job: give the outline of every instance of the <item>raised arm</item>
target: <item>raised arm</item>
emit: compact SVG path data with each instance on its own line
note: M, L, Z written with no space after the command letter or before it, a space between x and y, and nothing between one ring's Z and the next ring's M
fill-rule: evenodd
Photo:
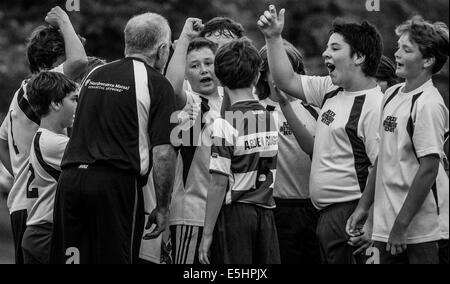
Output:
M45 19L46 22L59 29L64 38L66 59L63 65L64 74L70 78L75 79L86 70L88 64L88 60L83 45L80 40L74 29L66 12L58 6L56 6L49 11Z
M314 138L303 123L301 121L294 111L287 96L283 93L275 86L276 93L278 98L281 109L288 123L291 128L298 143L304 152L311 156L312 156L314 147Z
M186 64L186 58L189 44L192 40L198 36L202 28L202 20L195 18L188 18L185 23L183 30L176 44L175 50L173 55L169 63L167 68L166 77L170 82L174 89L175 95L175 106L176 110L181 110L186 104L186 94L184 88L184 84Z
M267 46L268 63L273 77L276 84L281 90L289 94L306 102L301 79L301 75L295 73L287 55L283 44L282 33L285 21L285 9L282 9L278 15L274 5L269 5L269 11L265 11L258 21L257 24L264 36Z

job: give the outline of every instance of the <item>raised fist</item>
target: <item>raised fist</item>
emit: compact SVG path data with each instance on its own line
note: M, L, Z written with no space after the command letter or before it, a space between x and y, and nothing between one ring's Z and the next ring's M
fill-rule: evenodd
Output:
M195 18L188 18L186 21L181 34L179 38L184 37L190 41L195 38L199 36L200 32L203 30L204 26L201 19Z
M70 20L67 14L63 9L58 6L56 6L50 10L45 18L45 21L51 25L57 28L60 28L62 24L70 23Z
M273 38L281 36L283 30L285 19L285 9L282 9L278 15L275 5L270 5L268 11L266 10L262 16L258 20L257 24L259 28L263 34L265 38Z

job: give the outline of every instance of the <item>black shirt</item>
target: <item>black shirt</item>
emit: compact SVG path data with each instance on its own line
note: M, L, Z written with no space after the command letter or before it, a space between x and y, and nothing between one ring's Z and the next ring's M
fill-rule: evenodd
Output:
M152 147L164 144L170 144L170 133L172 129L170 118L174 110L174 91L168 80L161 74L141 60L134 58L126 58L99 67L91 72L83 83L80 92L80 96L71 138L62 161L62 169L75 165L99 163L109 165L127 171L135 172L139 177L148 175Z

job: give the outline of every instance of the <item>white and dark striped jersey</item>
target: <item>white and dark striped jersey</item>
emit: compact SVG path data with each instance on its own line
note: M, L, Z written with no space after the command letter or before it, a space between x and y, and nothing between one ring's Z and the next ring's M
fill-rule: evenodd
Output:
M277 167L277 174L274 187L274 197L282 199L307 199L310 197L309 190L309 180L311 169L311 157L302 150L297 141L292 130L283 113L279 104L268 98L259 102L270 112L271 112L276 120L279 137ZM304 103L298 99L290 103L295 113L308 130L313 137L315 134L316 122L320 110Z
M7 141L9 146L9 152L14 178L14 182L8 197L7 205L10 213L21 210L30 209L34 199L27 199L26 190L26 185L28 181L28 169L30 150L33 138L40 125L40 119L33 111L28 101L27 92L27 86L28 80L24 80L18 90L13 97L7 114L0 128L0 139ZM63 64L49 71L63 73Z
M171 127L170 118L174 108L174 95L173 88L165 77L140 59L128 57L99 67L88 75L81 88L79 101L71 139L63 159L62 168L82 164L105 164L126 171L133 172L140 178L139 182L143 186L147 181L149 169L151 148L163 144L170 144L170 137Z
M382 242L387 242L394 223L403 205L420 165L419 159L428 155L439 155L442 160L445 155L443 146L445 138L449 131L449 113L441 96L431 80L415 90L408 93L402 92L405 83L394 86L387 91L383 103L383 109L380 124L380 135L381 141L378 162L375 196L373 239ZM448 209L449 180L441 161L437 178L423 204L408 227L408 244L414 244L434 241L444 238L448 238Z
M28 214L27 226L40 225L47 223L53 223L53 212L55 196L58 181L61 171L60 165L67 144L69 140L67 136L55 133L43 128L39 128L34 137L30 153L29 172L27 186L27 197L31 199L36 199Z
M310 193L313 204L320 210L333 204L352 201L360 199L365 188L370 168L374 163L378 154L379 138L378 129L381 105L383 95L379 86L372 89L355 92L347 92L333 85L330 77L324 77L302 76L302 82L307 102L321 108L317 123L310 180Z
M188 111L194 109L192 120L188 126L180 125L183 130L180 134L184 137L183 144L178 147L178 153L177 162L172 200L170 207L170 212L169 225L178 225L204 226L206 206L207 193L210 187L210 181L209 164L211 152L212 121L219 118L223 99L223 88L219 86L219 91L217 96L204 96L190 91L186 91L187 97L187 102L184 111Z
M225 204L240 203L248 203L267 208L275 208L275 203L273 197L273 190L276 174L278 143L278 133L274 117L256 100L236 102L230 109L236 119L222 118L215 120L213 127L213 144L211 149L210 172L228 176L229 182L225 198Z

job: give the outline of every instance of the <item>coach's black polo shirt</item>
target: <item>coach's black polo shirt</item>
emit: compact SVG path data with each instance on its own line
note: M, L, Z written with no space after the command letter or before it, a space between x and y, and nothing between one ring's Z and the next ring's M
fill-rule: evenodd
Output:
M174 110L174 91L168 80L161 74L141 60L134 58L126 58L99 67L91 72L83 83L80 92L80 96L71 138L62 161L62 169L82 164L106 164L126 171L130 171L139 176L147 176L150 166L151 148L158 145L170 144L170 133L172 129L169 118Z

